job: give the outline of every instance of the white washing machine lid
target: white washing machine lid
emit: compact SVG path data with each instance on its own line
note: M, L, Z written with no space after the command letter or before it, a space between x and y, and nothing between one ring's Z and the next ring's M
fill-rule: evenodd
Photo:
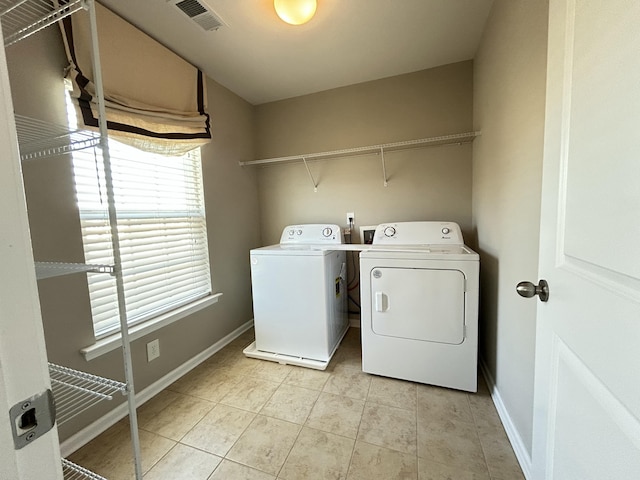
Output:
M461 261L479 261L479 255L474 251L465 245L372 245L367 249L362 251L359 258L376 259L407 259Z
M328 245L298 244L274 244L276 245L266 246L250 250L250 255L254 256L257 255L273 256L277 255L282 256L325 256L330 254L334 251L327 249Z

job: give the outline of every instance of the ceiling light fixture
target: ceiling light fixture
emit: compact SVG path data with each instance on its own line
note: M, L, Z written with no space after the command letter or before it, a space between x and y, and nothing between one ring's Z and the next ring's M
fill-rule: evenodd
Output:
M309 21L315 15L317 4L317 0L274 0L274 7L277 14L283 21L292 25L301 25Z

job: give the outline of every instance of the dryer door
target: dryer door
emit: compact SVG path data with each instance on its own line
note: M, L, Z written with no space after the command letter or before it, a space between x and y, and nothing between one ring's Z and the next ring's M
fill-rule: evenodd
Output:
M406 268L376 267L371 270L371 320L373 333L378 335L460 345L464 340L465 302L465 277L461 271L420 268Z

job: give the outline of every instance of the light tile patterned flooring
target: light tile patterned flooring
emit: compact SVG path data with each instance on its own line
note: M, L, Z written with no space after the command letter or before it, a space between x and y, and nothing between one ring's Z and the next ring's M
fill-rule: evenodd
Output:
M306 480L391 480L395 479L434 480L524 480L523 476L485 385L480 378L479 393L473 394L365 374L361 371L359 329L351 328L325 372L246 358L241 350L253 340L253 329L246 333L139 408L139 420L144 480ZM123 420L72 455L69 459L112 480L133 478L128 423Z

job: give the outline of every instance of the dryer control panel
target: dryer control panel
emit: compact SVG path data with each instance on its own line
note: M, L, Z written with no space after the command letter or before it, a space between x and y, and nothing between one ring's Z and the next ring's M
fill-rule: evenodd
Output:
M401 222L380 224L376 229L373 240L373 245L463 245L464 242L461 230L458 224L454 222L428 221L418 221L414 222Z
M342 232L339 226L334 224L304 224L300 225L291 225L285 227L281 236L280 244L343 244L343 239Z

